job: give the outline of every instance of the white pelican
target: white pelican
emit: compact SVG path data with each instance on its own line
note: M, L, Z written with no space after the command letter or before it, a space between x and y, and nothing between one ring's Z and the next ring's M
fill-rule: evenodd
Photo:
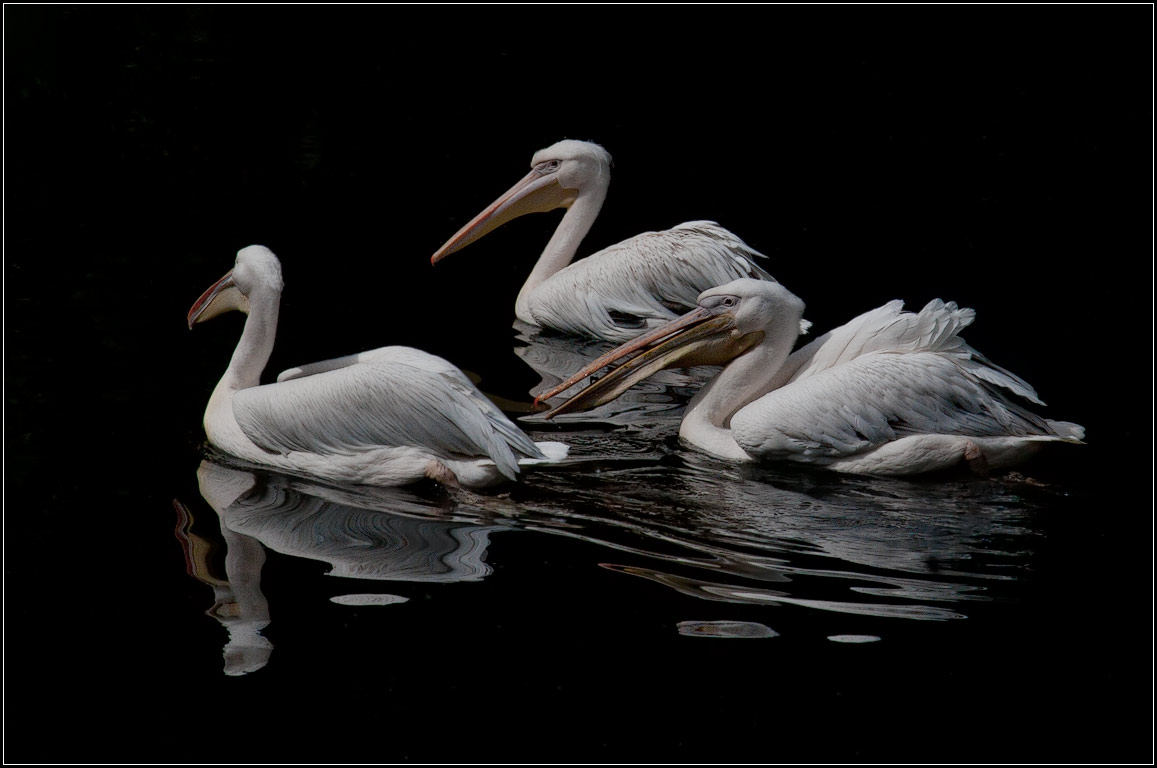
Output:
M701 450L729 460L788 459L852 473L903 475L945 469L967 460L974 469L1006 467L1029 457L1047 441L1080 442L1085 430L1077 424L1042 419L1017 402L1017 398L1044 405L1024 380L992 364L957 335L974 320L974 311L935 299L917 314L902 311L902 301L892 301L819 338L788 356L799 334L804 303L779 284L743 279L703 292L694 311L611 352L542 397L551 398L612 361L653 344L546 415L600 405L665 366L727 362L725 368L690 400L678 434Z
M446 484L479 487L515 477L521 464L560 460L567 450L562 443L533 443L456 368L441 358L405 346L386 347L284 371L273 384L258 384L274 343L283 281L279 261L269 249L255 245L239 250L234 268L199 297L188 313L188 327L232 309L248 313L243 333L226 371L209 400L203 423L210 442L225 452L256 464L341 482L393 486L430 478Z
M626 341L694 307L699 292L741 277L774 280L753 259L765 257L713 221L691 221L662 232L646 232L571 263L601 208L609 186L611 157L599 144L566 139L539 151L532 157L532 171L455 234L430 258L433 264L507 222L525 214L563 208L568 209L517 297L514 313L522 322L567 333L618 342Z

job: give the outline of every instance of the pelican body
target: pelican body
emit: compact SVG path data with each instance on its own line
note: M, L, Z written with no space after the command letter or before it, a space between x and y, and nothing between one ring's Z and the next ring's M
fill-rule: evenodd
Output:
M608 353L539 399L551 398L609 364L640 352L547 414L546 418L607 403L638 381L666 367L705 364L726 366L690 400L679 428L681 437L701 450L728 460L791 460L851 473L902 475L941 470L966 462L977 470L1006 468L1028 458L1047 442L1081 442L1085 429L1073 423L1045 419L1030 411L1025 403L1044 405L1027 382L988 361L957 334L974 320L974 311L934 299L918 313L902 312L902 301L892 301L792 352L805 304L780 284L743 279L703 292L694 311Z
M339 482L393 486L430 478L451 485L482 487L517 477L520 464L559 460L567 450L561 443L535 443L507 418L457 368L441 358L410 347L391 346L287 370L274 383L261 385L259 380L274 345L283 282L280 262L268 248L254 245L239 251L234 268L201 295L188 312L188 327L233 309L248 314L242 335L225 374L212 393L203 421L210 444L250 463Z
M433 264L516 217L565 207L565 214L516 298L515 315L524 323L570 334L617 342L626 341L671 320L692 307L701 291L741 277L774 280L754 260L766 258L733 234L711 221L691 221L665 231L643 233L572 263L579 247L597 217L609 187L611 156L600 145L567 139L535 153L531 172L456 233L430 258Z

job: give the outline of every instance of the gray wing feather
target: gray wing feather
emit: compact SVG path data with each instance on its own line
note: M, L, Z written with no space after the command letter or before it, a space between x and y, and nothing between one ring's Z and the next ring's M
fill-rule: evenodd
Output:
M309 376L328 371L346 367L358 363L361 359L361 355L354 354L346 356L304 365L282 371L277 378L278 382Z
M616 322L614 313L645 319L667 321L696 306L698 295L705 290L745 277L773 281L773 277L755 262L766 257L714 222L695 220L661 232L643 233L575 262L546 281L531 298L530 311L541 325L576 334L624 340L638 333L641 327L626 329Z
M1034 389L1020 377L994 364L970 346L958 334L975 320L975 311L969 308L960 308L954 303L933 299L919 313L903 312L903 301L893 300L816 339L792 355L788 362L794 367L790 381L796 381L840 365L872 352L908 353L931 352L950 356L972 375L990 384L1010 391L1032 402L1043 405Z
M965 343L958 333L974 321L975 311L934 299L918 313L903 312L898 300L866 313L808 344L789 358L789 370L770 393L741 409L732 419L732 432L739 445L756 457L786 452L835 457L857 453L909 434L954 434L968 436L1025 436L1062 434L1064 425L1041 418L1017 402L1012 395L1043 406L1032 387L1021 378L996 365Z
M518 454L533 458L544 458L538 447L471 383L460 370L438 357L407 347L389 347L340 359L340 368L317 364L318 374L288 378L278 383L242 390L233 399L233 410L239 426L254 443L271 452L354 453L382 446L424 448L437 455L460 458L489 456L511 480L517 473Z
M976 375L969 361L934 353L895 354L872 352L842 365L790 383L741 409L732 419L733 436L744 450L756 457L788 453L834 457L856 454L908 434L951 434L969 436L1025 436L1058 434L1049 422L1008 398L1005 390Z

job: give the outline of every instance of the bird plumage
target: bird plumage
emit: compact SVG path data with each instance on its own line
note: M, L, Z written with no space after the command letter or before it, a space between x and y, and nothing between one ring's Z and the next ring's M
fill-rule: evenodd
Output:
M839 471L885 474L908 474L947 468L963 461L983 462L990 468L1008 466L1029 457L1045 442L1081 442L1085 432L1078 424L1040 418L1027 405L1043 405L1031 385L973 350L958 334L974 320L975 312L935 299L917 313L903 311L902 302L894 301L862 315L788 355L800 331L804 303L779 284L742 279L703 293L698 308L667 328L661 328L584 369L543 397L564 391L610 359L624 356L647 344L656 345L619 366L553 412L579 409L609 400L647 372L679 364L692 355L730 356L731 360L688 404L679 434L705 451L729 459L784 459L826 466Z
M460 370L438 357L413 348L392 345L343 359L345 365L301 378L284 378L273 384L241 390L233 398L233 412L242 431L261 448L284 455L294 451L352 455L381 446L433 446L449 457L489 456L508 480L517 477L519 457L545 459L538 447L488 400Z
M767 258L732 233L711 221L692 221L660 232L646 232L575 261L578 249L599 213L610 181L611 156L597 144L566 139L534 154L531 172L450 238L430 259L435 263L517 216L560 208L568 209L519 293L515 308L516 317L525 323L575 335L618 342L633 338L694 306L697 295L707 289L741 277L774 280L757 262Z
M975 320L975 311L935 299L917 313L903 311L903 302L896 300L856 318L792 356L806 358L788 382L737 410L729 422L734 438L747 454L757 458L790 458L811 463L834 465L902 438L920 435L950 435L966 438L999 438L1014 444L1042 440L1080 440L1084 431L1076 425L1043 419L1017 400L1043 405L1034 389L1021 378L997 366L968 345L958 334Z
M695 220L658 232L643 233L574 262L547 280L527 297L526 308L534 324L566 333L622 342L671 320L693 307L701 291L742 277L769 280L775 279L754 261L765 257L715 222Z
M272 349L281 290L280 265L273 253L261 246L251 246L238 253L237 266L202 296L189 313L189 325L229 309L245 309L250 316L228 370L213 393L205 415L205 429L210 442L230 454L254 463L337 481L396 486L429 477L445 482L481 487L504 479L515 480L521 463L553 461L565 456L565 446L557 443L535 443L482 394L459 369L439 357L408 347L387 347L284 371L276 383L261 385L257 382Z

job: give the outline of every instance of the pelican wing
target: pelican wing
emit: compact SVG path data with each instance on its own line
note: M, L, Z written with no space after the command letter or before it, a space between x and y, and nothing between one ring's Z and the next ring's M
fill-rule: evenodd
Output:
M346 356L304 365L288 369L280 373L277 378L278 382L310 376L320 373L350 366L363 360L362 354L354 354Z
M775 280L755 262L766 257L745 244L740 238L712 221L694 221L664 231L643 233L571 264L543 283L529 299L530 312L540 325L575 334L620 341L634 337L646 327L670 320L696 306L698 295L705 290L744 277L766 280Z
M919 313L903 312L903 301L895 300L864 314L820 337L793 353L777 379L776 385L805 378L833 368L873 352L904 354L926 352L950 356L973 376L995 386L1008 390L1032 402L1043 405L1033 388L1018 376L994 364L966 343L958 334L975 320L974 310L936 299L929 302Z
M320 372L309 375L291 368L278 383L241 390L233 398L233 412L240 427L252 441L267 451L283 454L295 451L351 454L379 447L418 447L446 457L490 457L505 477L513 479L518 471L518 455L540 459L544 457L538 447L474 386L462 372L441 358L408 347L387 347L309 367Z
M790 454L834 458L860 453L908 434L948 434L970 436L1014 436L1057 435L1052 425L1011 400L1004 389L976 372L984 367L967 356L929 352L900 353L872 351L847 362L795 380L740 409L733 417L730 425L736 442L752 456L760 457Z

